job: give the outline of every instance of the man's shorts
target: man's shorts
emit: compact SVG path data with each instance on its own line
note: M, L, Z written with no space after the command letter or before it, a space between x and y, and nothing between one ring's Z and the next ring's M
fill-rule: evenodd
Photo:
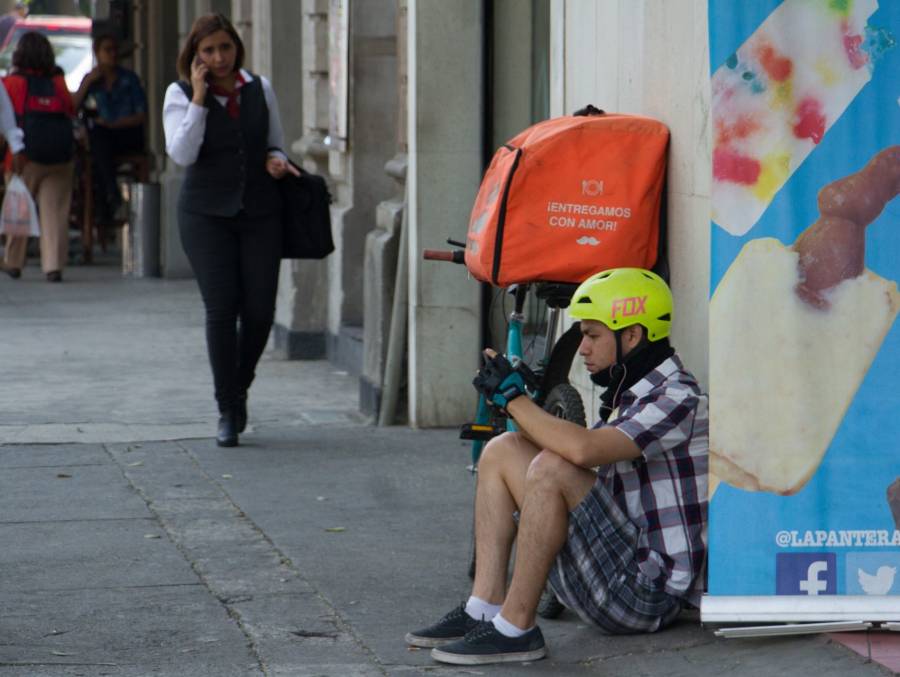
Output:
M569 515L568 538L550 570L549 581L560 602L577 613L586 621L611 634L651 632L661 629L673 621L681 609L681 601L663 590L654 588L648 578L639 572L636 560L638 529L621 510L603 483L598 480L586 497Z

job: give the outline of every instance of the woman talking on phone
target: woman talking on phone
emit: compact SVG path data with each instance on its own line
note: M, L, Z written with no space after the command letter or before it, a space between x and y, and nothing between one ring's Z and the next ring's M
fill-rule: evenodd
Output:
M180 80L167 87L163 112L167 154L178 164L187 168L178 203L179 229L183 247L196 277L206 310L206 337L220 419L216 438L218 446L236 446L247 422L247 394L272 325L282 242L280 218L281 203L276 181L289 172L297 174L282 151L283 135L276 98L268 81L243 69L244 47L232 24L221 14L200 16L194 23L176 62Z

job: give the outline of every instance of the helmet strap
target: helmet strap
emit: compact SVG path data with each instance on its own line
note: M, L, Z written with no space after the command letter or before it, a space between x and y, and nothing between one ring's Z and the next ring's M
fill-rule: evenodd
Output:
M608 369L591 376L592 382L605 388L601 396L600 417L605 422L618 404L619 396L674 353L667 337L651 343L646 337L625 356L622 355L622 347L621 330L615 330L616 360Z

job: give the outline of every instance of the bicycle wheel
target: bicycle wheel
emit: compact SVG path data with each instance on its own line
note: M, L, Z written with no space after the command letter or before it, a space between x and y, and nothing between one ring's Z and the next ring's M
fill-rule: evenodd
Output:
M540 597L536 613L539 616L546 619L554 619L560 616L566 607L558 600L553 590L548 583L545 587Z
M581 426L586 426L586 417L583 403L577 389L568 382L556 384L548 394L543 405L544 410L553 415Z
M558 383L549 392L543 406L545 410L555 416L582 426L586 426L586 418L583 403L577 390L570 383ZM564 605L558 600L555 594L548 584L542 593L538 604L537 613L541 618L552 619L558 617L565 609Z

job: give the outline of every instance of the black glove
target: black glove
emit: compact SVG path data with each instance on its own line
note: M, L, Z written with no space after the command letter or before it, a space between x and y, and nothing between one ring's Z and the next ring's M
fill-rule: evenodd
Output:
M503 409L507 407L508 402L526 393L525 379L504 356L499 354L487 359L473 381L474 386L490 403Z

